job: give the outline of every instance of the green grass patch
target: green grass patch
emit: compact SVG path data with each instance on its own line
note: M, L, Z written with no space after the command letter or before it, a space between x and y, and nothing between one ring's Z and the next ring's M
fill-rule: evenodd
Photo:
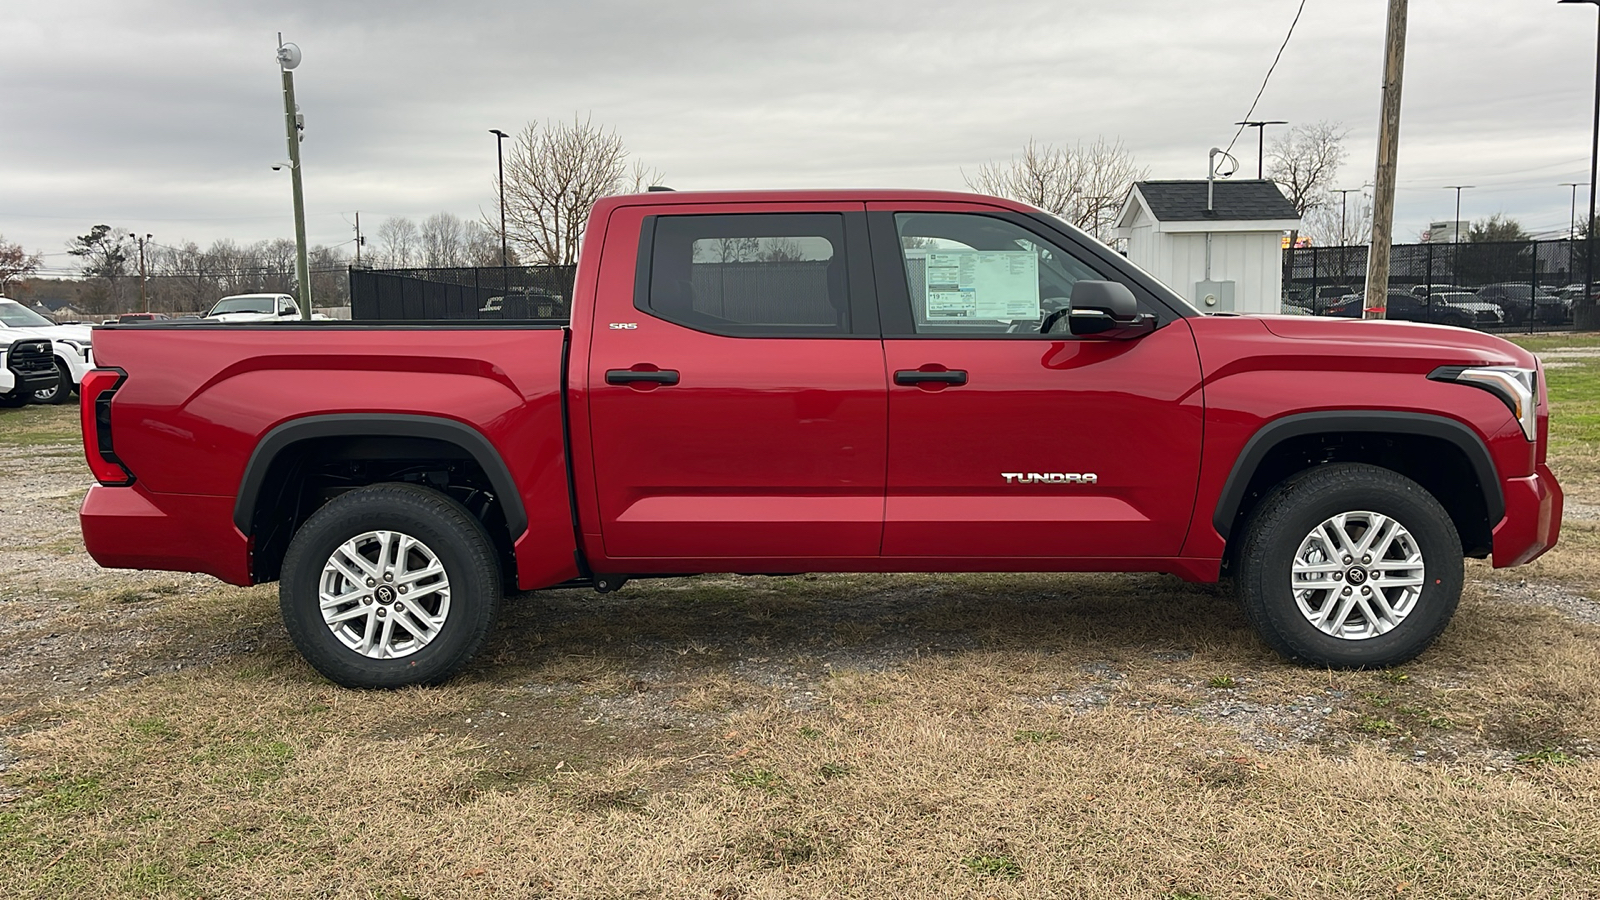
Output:
M1509 340L1535 353L1558 348L1600 348L1600 333L1579 333L1563 332L1559 333L1524 335L1501 335Z
M729 779L736 785L755 788L769 792L776 792L785 784L782 776L772 770L760 768L753 768L740 770L730 773Z
M0 446L23 449L35 447L78 443L81 439L78 409L74 406L42 406L31 405L13 409L0 408Z
M1021 865L1009 855L1003 854L986 853L969 856L963 860L963 866L974 875L1011 880L1021 879L1023 872Z
M1014 733L1013 739L1020 743L1048 743L1060 740L1061 736L1059 732L1051 730L1019 730Z
M1516 758L1517 762L1524 765L1537 766L1568 765L1575 761L1573 757L1561 749L1554 747L1544 747L1539 750L1520 754Z

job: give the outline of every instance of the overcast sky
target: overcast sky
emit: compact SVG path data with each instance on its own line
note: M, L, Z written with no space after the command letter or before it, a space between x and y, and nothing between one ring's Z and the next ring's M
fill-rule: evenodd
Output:
M632 152L679 189L882 186L963 189L962 169L1013 155L1030 136L1054 144L1119 137L1154 178L1204 177L1207 149L1231 140L1292 20L1299 0L1053 0L901 0L482 2L276 0L270 3L4 0L0 8L0 235L45 253L49 270L71 269L63 245L98 222L154 234L164 244L293 237L288 176L269 167L285 155L275 33L303 48L295 87L308 124L303 155L310 241L348 242L355 210L369 234L388 216L423 217L441 210L472 218L495 210L495 127L513 131L534 120L587 116L616 129ZM1463 219L1504 211L1535 232L1566 231L1571 181L1587 182L1596 38L1595 8L1544 0L1411 0L1395 235L1409 242L1431 221L1453 216L1452 183L1479 185L1463 197ZM1373 178L1386 0L1311 0L1255 118L1341 122L1351 130L1340 187L1357 187ZM1245 174L1255 174L1254 130L1235 149Z

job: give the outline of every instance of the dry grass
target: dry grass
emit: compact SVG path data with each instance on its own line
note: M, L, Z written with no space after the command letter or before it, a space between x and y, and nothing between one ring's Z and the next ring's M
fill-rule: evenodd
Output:
M115 573L54 594L63 607L26 628L0 628L0 657L51 631L63 635L58 664L92 689L55 692L12 682L0 776L0 897L811 897L1589 897L1600 875L1600 630L1547 607L1507 602L1493 592L1528 576L1584 589L1597 531L1568 522L1564 546L1508 580L1474 564L1460 613L1435 650L1401 671L1337 673L1286 667L1261 646L1223 592L1153 576L841 576L636 582L618 596L554 590L515 600L482 661L447 688L380 694L345 692L320 681L294 654L278 626L271 588L231 589L204 580ZM1554 459L1559 473L1583 450L1576 440ZM1581 478L1576 499L1600 503Z

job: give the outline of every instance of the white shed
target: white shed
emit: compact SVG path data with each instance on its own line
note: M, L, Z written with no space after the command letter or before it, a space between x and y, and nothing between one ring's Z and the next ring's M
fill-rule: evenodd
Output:
M1117 236L1127 240L1127 257L1205 311L1233 311L1249 313L1276 313L1281 312L1283 233L1301 227L1298 214L1274 182L1264 180L1216 181L1209 208L1206 180L1136 182L1117 222Z

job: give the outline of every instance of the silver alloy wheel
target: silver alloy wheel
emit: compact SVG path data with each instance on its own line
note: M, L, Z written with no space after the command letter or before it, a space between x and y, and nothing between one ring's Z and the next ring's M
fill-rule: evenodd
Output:
M397 531L370 531L351 538L336 548L324 565L318 585L319 603L324 621L341 644L367 657L378 659L400 658L416 652L436 638L446 622L450 608L450 579L436 554L418 539Z
M1427 573L1418 541L1398 520L1372 511L1353 511L1335 515L1314 528L1301 543L1292 564L1291 589L1297 606L1306 619L1323 633L1345 640L1361 640L1379 636L1393 630L1416 608Z
M57 377L55 384L50 387L36 390L32 393L34 402L42 404L49 404L55 402L60 392L64 389L69 389L64 384L68 377L61 369L59 362L56 367Z

